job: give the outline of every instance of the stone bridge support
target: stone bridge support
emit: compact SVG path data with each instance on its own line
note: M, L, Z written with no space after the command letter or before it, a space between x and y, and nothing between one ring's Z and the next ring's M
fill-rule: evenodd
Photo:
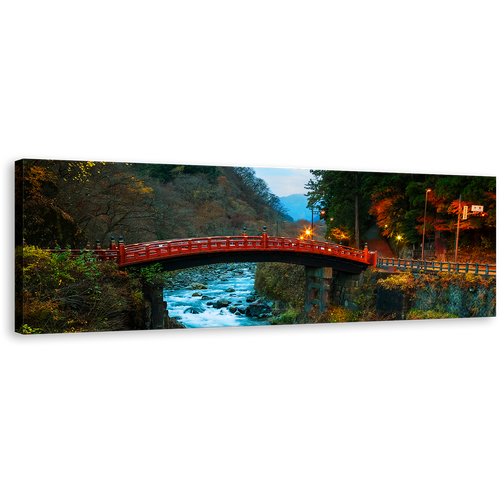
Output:
M326 310L329 300L329 294L332 277L332 268L328 267L317 267L305 266L306 286L306 293L305 308L308 312L313 306L318 307L322 313Z
M146 300L150 302L151 306L151 310L148 318L145 318L145 327L148 329L163 329L168 328L168 321L167 304L163 297L163 286L143 286L143 294Z

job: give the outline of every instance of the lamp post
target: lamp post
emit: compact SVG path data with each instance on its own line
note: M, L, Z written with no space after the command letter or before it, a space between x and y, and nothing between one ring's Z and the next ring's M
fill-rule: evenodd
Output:
M459 233L460 225L461 207L462 209L461 200L461 193L459 197L458 210L457 229L456 235L455 250L455 260L456 264L458 262L457 257L458 259L458 249Z
M397 248L398 260L400 259L400 255L399 248L401 237L399 234L397 237Z
M313 208L315 207L311 208L311 233L313 232L314 226L313 217L315 212L316 213L321 215L325 215L325 210L316 210Z
M280 221L277 219L276 223L277 225L277 237L279 237L279 225ZM286 221L281 221L283 225L284 224L285 224Z
M427 200L428 191L429 192L432 190L429 188L427 188L425 192L425 202L424 217L423 230L422 249L421 259L423 262L424 258L424 249L425 231L426 216Z

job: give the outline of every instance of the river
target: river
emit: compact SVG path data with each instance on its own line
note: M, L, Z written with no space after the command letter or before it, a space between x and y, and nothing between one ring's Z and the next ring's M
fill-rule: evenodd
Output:
M252 302L258 299L254 290L255 271L256 265L252 263L242 264L222 264L184 270L177 274L173 281L172 287L164 290L164 299L167 303L168 315L177 319L188 328L253 326L269 324L267 315L261 318L247 316L244 311L250 303L246 298L250 298ZM213 307L220 300L226 300L230 303L228 307ZM204 284L207 289L188 289L194 283ZM231 306L239 309L241 311L233 312L229 311Z

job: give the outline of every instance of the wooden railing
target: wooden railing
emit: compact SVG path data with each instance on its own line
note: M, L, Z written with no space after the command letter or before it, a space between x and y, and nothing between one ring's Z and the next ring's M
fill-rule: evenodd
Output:
M460 263L442 262L387 258L379 258L377 261L377 267L390 267L399 270L411 270L417 272L422 271L427 272L469 273L485 276L496 276L496 264L466 263Z
M118 262L121 267L143 261L152 261L181 255L228 252L249 251L275 251L298 252L321 255L336 256L355 261L374 265L376 261L376 252L371 252L367 249L361 250L330 243L310 240L301 240L296 238L276 237L264 236L239 236L196 238L189 239L157 241L153 242L119 246L119 255Z
M109 249L103 249L98 245L94 250L51 250L55 252L69 252L73 258L87 252L93 253L100 261L115 260L121 267L149 261L153 262L174 257L201 254L228 252L277 251L294 252L336 257L372 265L377 262L377 253L367 249L361 250L326 242L282 237L269 237L266 233L261 236L229 236L157 241L125 245L121 239L116 246L113 241Z

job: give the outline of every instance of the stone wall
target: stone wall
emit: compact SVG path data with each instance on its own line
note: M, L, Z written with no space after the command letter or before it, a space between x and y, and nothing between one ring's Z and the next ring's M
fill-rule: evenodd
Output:
M185 328L185 326L174 318L170 318L167 309L167 303L163 298L163 286L146 286L143 287L144 306L143 315L143 323L142 328L146 330L153 329L168 329Z
M445 288L428 287L417 289L416 296L412 301L411 308L423 311L433 310L439 306L444 312L457 315L461 318L474 317L483 317L496 316L496 279L490 277L490 286L474 285L462 287L452 283Z
M488 286L478 284L466 286L451 282L446 286L438 281L434 286L427 285L423 281L417 286L414 294L406 294L399 289L387 290L376 283L380 280L402 273L381 271L369 268L358 275L348 274L334 271L330 291L330 300L334 303L353 311L373 311L380 315L392 316L396 319L404 319L410 309L417 309L423 311L427 311L439 309L444 312L464 318L469 317L487 317L496 315L496 280L491 277ZM423 280L423 277L413 274L416 280Z
M362 307L374 307L377 299L377 289L376 284L379 279L388 277L395 273L386 271L376 270L372 268L368 268L359 274L349 274L338 271L333 271L333 277L330 289L330 300L336 304L347 308L352 311L358 311Z

